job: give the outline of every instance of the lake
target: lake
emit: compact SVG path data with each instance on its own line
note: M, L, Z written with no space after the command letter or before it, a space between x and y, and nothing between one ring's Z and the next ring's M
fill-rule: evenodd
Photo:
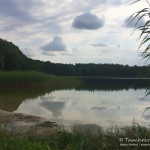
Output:
M31 88L21 89L0 89L0 109L15 112L22 113L39 116L43 117L51 121L56 121L56 123L66 126L83 125L91 124L100 126L104 127L108 127L114 125L121 126L121 127L125 126L132 125L133 121L145 126L149 125L150 119L150 110L147 110L142 118L142 115L146 107L150 107L150 101L149 97L145 97L146 87L141 85L137 86L131 86L131 83L127 86L126 82L122 83L120 82L111 82L105 83L100 82L93 84L89 82L88 84L83 83L79 85L74 85L70 87L63 88L43 87L38 87L35 89Z

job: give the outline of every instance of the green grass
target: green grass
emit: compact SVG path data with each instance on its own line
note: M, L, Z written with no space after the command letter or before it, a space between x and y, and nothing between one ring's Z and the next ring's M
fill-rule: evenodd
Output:
M27 86L40 84L44 85L53 84L51 85L55 84L59 84L61 87L61 84L64 84L73 83L75 78L73 77L60 76L44 74L44 73L32 71L11 71L9 72L0 72L0 87L11 86Z
M143 146L142 148L138 146L126 146L124 147L120 146L120 143L128 144L130 143L125 140L126 138L131 139L150 139L150 132L149 128L141 127L137 124L133 124L132 126L121 129L117 127L109 127L111 128L105 130L103 129L99 130L98 134L97 135L93 135L90 131L80 132L75 131L71 132L65 131L66 130L56 132L51 135L47 137L35 137L30 136L26 137L21 137L14 135L11 134L9 135L1 131L0 134L0 149L3 150L3 149L16 150L24 149L31 150L83 150L118 150L123 149L127 150L130 149L134 150L149 149L149 146ZM133 142L135 143L139 143L146 144L150 143L150 142ZM123 139L123 142L120 142L120 139Z
M46 144L44 143L39 142L35 140L35 141L30 140L26 138L11 136L13 135L8 135L2 132L0 134L0 150L33 150L31 149L36 150L47 150L48 148Z
M0 83L25 83L40 82L45 82L51 79L52 78L54 77L43 73L32 71L12 71L10 72L0 72Z
M21 87L28 87L32 86L36 87L38 85L50 85L55 88L58 89L58 88L73 87L76 85L76 87L80 87L80 85L83 85L88 86L85 84L90 84L90 86L94 84L99 85L96 83L100 83L99 86L102 85L102 87L109 86L107 85L111 86L111 85L116 87L116 82L118 86L127 86L127 87L131 86L136 83L138 83L138 85L137 86L142 84L142 86L147 86L148 83L149 85L150 80L148 79L142 79L141 83L139 80L140 79L123 78L99 77L95 77L89 76L91 77L83 76L61 76L51 75L39 72L33 71L12 71L6 72L2 71L1 73L0 71L0 88L7 87L15 86L20 88Z

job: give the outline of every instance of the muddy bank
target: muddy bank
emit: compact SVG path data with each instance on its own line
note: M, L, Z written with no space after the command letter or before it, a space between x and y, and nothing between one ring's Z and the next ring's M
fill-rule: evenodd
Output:
M20 113L7 112L7 111L0 110L0 128L5 131L12 134L23 135L40 136L47 136L59 130L61 128L54 122L52 122L43 118L36 116L28 115Z

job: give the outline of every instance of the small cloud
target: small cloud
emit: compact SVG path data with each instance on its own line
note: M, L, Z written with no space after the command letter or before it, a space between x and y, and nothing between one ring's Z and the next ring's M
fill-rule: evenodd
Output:
M149 98L143 97L138 97L139 102L140 101L144 101L142 102L146 101L149 101Z
M93 107L90 109L101 111L102 110L106 110L108 108L106 107L95 107L97 106Z
M142 53L137 53L137 55L140 59L141 58L143 57L143 53L141 52Z
M90 44L94 47L108 47L108 45L103 43L98 43L100 44Z
M102 50L102 53L106 53L108 51L106 50Z
M42 50L46 52L55 51L66 51L67 49L66 45L64 44L66 43L64 43L62 38L58 36L55 36L53 39L53 40L46 44L42 46L41 47Z
M43 55L52 56L56 56L56 54L52 52L48 53L49 52L42 52Z
M110 4L115 5L120 5L121 3L121 1L115 0L111 0L111 2L109 2Z
M101 19L99 18L95 15L89 12L87 12L85 13L80 15L75 18L72 24L73 27L77 29L83 29L92 30L96 30L100 28L104 25L104 19Z
M131 18L130 19L126 19L124 22L124 25L123 26L127 28L133 28L143 26L145 23L144 19L142 18L138 21L139 18L134 18L136 19Z
M70 53L72 52L62 52L61 55L70 56L74 56Z

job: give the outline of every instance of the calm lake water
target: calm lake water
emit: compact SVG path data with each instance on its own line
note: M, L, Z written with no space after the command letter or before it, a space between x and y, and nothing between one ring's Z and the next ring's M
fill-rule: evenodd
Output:
M104 127L108 127L112 125L116 125L121 126L131 125L134 120L143 125L149 125L150 121L150 110L146 111L144 116L142 119L141 117L146 107L150 107L150 101L149 96L145 98L145 94L146 88L126 88L128 87L123 88L123 86L120 88L115 87L107 88L97 88L99 87L91 88L95 86L86 85L87 88L82 87L78 88L68 88L56 89L50 88L42 89L32 89L1 90L0 95L0 109L4 109L4 110L22 113L33 115L40 116L52 121L56 121L57 123L62 124L66 126L80 125L85 124L93 124L98 125Z

